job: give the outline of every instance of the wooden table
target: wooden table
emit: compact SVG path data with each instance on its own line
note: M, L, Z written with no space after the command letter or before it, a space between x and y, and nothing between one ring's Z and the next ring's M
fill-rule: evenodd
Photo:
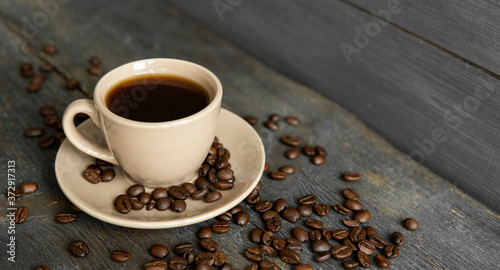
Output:
M175 244L188 241L196 242L195 232L202 226L211 225L215 220L180 228L157 230L143 230L124 228L108 224L82 213L78 215L77 221L66 225L59 224L53 219L57 213L69 211L70 204L57 185L54 173L55 148L41 149L36 140L23 137L23 131L29 126L44 126L38 109L45 104L55 104L60 117L68 104L77 98L92 98L92 89L99 78L86 73L87 59L92 55L101 56L105 70L133 60L152 57L169 57L189 60L208 67L220 78L225 90L223 106L240 115L255 114L262 122L255 127L264 142L268 162L274 170L284 164L293 164L299 171L282 182L270 180L266 174L263 178L262 198L269 201L283 196L293 206L298 206L298 197L313 192L327 205L343 202L341 190L349 186L361 194L363 205L372 212L372 220L367 224L374 227L386 238L395 230L405 234L405 244L399 257L393 260L393 269L499 269L498 253L500 249L500 217L447 182L413 161L385 141L349 112L315 92L272 70L244 52L188 19L181 13L162 1L147 4L129 1L106 3L92 1L61 3L47 0L55 5L44 9L38 2L18 1L4 3L0 7L1 20L0 67L0 132L2 139L0 143L3 189L7 188L6 170L9 159L16 162L17 184L34 180L41 187L36 193L25 195L16 201L16 206L29 206L30 214L25 223L16 225L16 263L7 262L8 235L7 200L5 196L0 201L1 238L0 269L32 269L41 264L47 264L53 269L141 269L145 263L154 260L147 252L148 247L159 242L172 249ZM246 247L255 245L247 240L250 229L265 226L249 204L241 203L251 215L251 222L245 227L234 226L228 234L213 236L236 269L243 269L251 263L243 254ZM282 156L287 147L278 142L284 134L298 135L303 143L320 144L328 150L327 163L316 167L305 157L290 162ZM18 69L20 62L30 61L37 67L43 63L53 64L57 69L48 77L39 93L29 93L26 89L29 80L21 77ZM270 132L261 123L272 113L297 116L302 120L299 127L283 126L279 132ZM68 250L68 244L77 239L85 240L91 248L91 254L83 259L75 258ZM319 266L313 260L309 245L305 244L301 259L319 269L341 269L341 263L332 259ZM343 217L333 211L325 217L318 217L329 229L346 228L340 223ZM130 262L119 264L110 259L111 251L123 249L133 253ZM347 183L339 177L344 171L359 171L364 178L356 183ZM62 85L70 76L82 81L82 91L67 91ZM408 216L420 221L420 230L408 232L400 223ZM283 228L277 236L288 237L292 228L305 225L303 219L295 225L283 220ZM40 49L46 43L56 44L60 51L55 55L43 54ZM275 258L269 258L284 269L294 269ZM55 132L53 128L45 127L46 131Z

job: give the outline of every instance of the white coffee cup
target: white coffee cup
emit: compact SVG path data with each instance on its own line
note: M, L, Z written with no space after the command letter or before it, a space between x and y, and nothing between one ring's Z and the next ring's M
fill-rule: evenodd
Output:
M177 59L163 59L159 58L140 60L122 65L109 72L100 79L95 88L93 101L89 99L76 100L66 108L63 118L63 126L66 136L74 146L85 153L108 162L119 165L128 175L135 182L151 188L177 185L194 180L197 171L205 159L213 141L220 111L223 91L219 79L209 70L197 64ZM114 113L106 106L105 97L109 90L119 83L137 76L165 74L182 77L192 80L204 87L209 96L209 103L204 109L187 117L176 120L164 122L139 122L122 117ZM100 128L107 143L107 147L97 145L86 138L75 128L73 117L80 112L89 115L95 124Z

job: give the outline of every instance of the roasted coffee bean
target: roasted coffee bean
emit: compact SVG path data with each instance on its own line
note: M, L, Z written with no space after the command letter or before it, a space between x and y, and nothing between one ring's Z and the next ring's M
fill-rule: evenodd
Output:
M140 210L144 208L144 204L138 200L136 199L130 199L130 200L132 207L133 210Z
M53 114L54 115L49 115L45 116L43 122L44 120L44 124L48 126L52 126L52 125L56 124L56 123L58 119L57 115Z
M318 263L324 263L330 259L331 257L331 252L329 251L326 251L318 253L313 256L314 261Z
M69 247L70 252L75 256L81 258L83 258L87 256L89 252L89 248L85 242L80 240L79 240L72 242Z
M368 222L371 218L371 213L367 210L360 210L359 212L358 210L354 216L354 219L359 221L360 223L364 223Z
M323 222L320 221L315 219L308 219L305 221L305 225L313 229L317 229L318 230L323 228L324 226Z
M168 268L174 270L182 270L186 269L188 264L186 259L185 259L182 257L171 257L168 262Z
M35 182L25 182L27 183L23 183L18 187L22 190L23 194L27 194L36 192L38 189L38 184Z
M314 269L311 265L305 264L299 264L301 265L296 265L294 269L295 270L314 270Z
M258 118L255 116L251 115L247 115L243 117L244 120L248 122L252 126L257 124L258 122Z
M65 84L65 88L68 90L74 90L78 88L80 88L80 81L74 78L70 78L66 80Z
M151 198L152 199L150 194L149 193L143 192L144 193L140 193L138 197L140 202L144 204L145 205L149 204L151 202Z
M353 211L358 211L363 209L363 206L358 200L348 199L344 202L345 207Z
M345 238L342 240L342 244L350 247L354 251L358 250L357 246L352 243L349 239L350 238Z
M277 122L281 120L281 115L277 113L274 113L269 116L269 120Z
M337 260L342 260L346 259L352 254L353 250L349 246L345 245L339 245L332 248L331 251L333 258Z
M18 207L15 212L14 218L14 222L17 224L20 224L24 222L27 218L29 214L29 210L28 207L21 206L23 207Z
M224 212L224 213L218 216L217 218L220 220L224 221L228 221L232 220L232 214L229 212Z
M354 260L349 260L351 261L344 261L343 263L343 267L346 269L351 270L356 268L360 265L359 264L358 262Z
M322 155L316 155L312 157L311 162L315 165L323 165L326 161L325 157Z
M211 168L208 173L206 177L209 182L212 183L216 181L217 181L216 175L216 171L215 168Z
M274 270L278 270L280 269L277 264L276 264L273 262L267 260L263 260L259 262L259 269L263 270L270 269Z
M260 190L262 187L263 186L262 181L259 181L256 186L255 188L256 190Z
M93 170L97 172L95 173L102 174L103 170L99 165L95 164L92 164L88 166L87 169L93 169Z
M332 234L332 238L339 241L344 239L349 236L349 232L343 229L339 229L332 231L331 236Z
M359 250L362 251L368 255L373 255L375 251L375 247L373 243L370 241L365 239L361 239L357 244Z
M39 266L34 270L51 270L49 266L45 264L43 264Z
M32 64L28 62L25 62L20 65L20 71L22 76L23 74L23 77L30 77L28 76L24 76L26 73L31 72L32 74L33 70L33 66Z
M102 67L94 66L88 66L87 68L87 72L92 75L98 76L102 76L104 73L104 71Z
M189 194L191 194L199 190L197 188L194 184L190 183L183 183L182 186L184 188L187 190L188 190Z
M300 241L297 239L293 237L288 237L284 240L288 243L286 244L296 244L301 245L301 241Z
M370 235L366 238L371 242L372 242L377 249L382 249L387 245L387 241L380 236L376 234L371 234L373 235ZM366 228L365 229L366 231Z
M305 155L309 156L313 156L316 155L316 151L314 146L310 145L305 145L303 149Z
M273 247L266 245L261 245L260 249L261 248L264 251L265 255L269 256L270 257L274 257L278 255L278 251L276 251Z
M286 244L288 245L284 248L287 249L294 250L296 253L300 255L302 252L303 248L301 244L299 243L297 244Z
M275 211L273 210L269 210L267 211L263 213L262 212L261 218L265 221L271 218L275 217L279 218L279 214Z
M290 207L285 207L280 213L281 217L289 222L294 223L295 223L301 218L301 214L300 213L297 209Z
M345 172L343 175L344 180L348 181L349 182L355 182L360 180L361 179L361 175L359 173L355 172Z
M227 262L222 266L221 270L233 270L233 268L231 264Z
M258 227L251 230L249 236L250 241L254 243L261 243L262 236L264 233L264 232L260 227L259 229Z
M317 196L313 195L314 194L309 194L304 196L303 196L299 199L299 203L305 205L312 205L316 203L318 199Z
M23 189L17 188L12 192L11 193L8 189L5 193L6 198L7 197L11 197L13 192L13 195L16 199L22 197L24 194L22 190Z
M168 190L168 194L173 198L182 200L186 200L189 196L189 191L183 187L179 186L173 186Z
M45 53L52 55L56 54L58 50L56 46L52 44L44 44L42 47L42 51Z
M332 237L331 230L330 230L326 228L325 228L321 231L322 239L329 241L329 239L330 241Z
M36 137L43 136L44 134L44 130L41 128L33 127L29 127L31 128L27 128L24 132L24 135L27 137Z
M139 184L136 184L131 186L127 189L127 194L131 197L140 197L138 196L145 192L145 187ZM144 201L140 200L145 204L149 203L149 201Z
M315 151L316 149L316 152L318 155L325 156L327 155L327 152L325 148L319 145L317 145Z
M372 227L371 226L367 226L365 229L366 233L367 236L374 235L378 235L377 231Z
M419 224L416 220L411 218L408 218L404 220L403 224L405 228L411 231L415 231L419 228Z
M110 168L103 171L101 175L102 177L102 182L108 182L112 181L115 177L115 173L116 174L114 169Z
M311 205L300 205L297 209L300 213L302 217L309 217L313 215L313 209Z
M106 161L96 158L95 157L94 163L100 166L111 166L114 165ZM87 119L89 116L85 114L80 114L84 116L82 117L87 117L83 119ZM78 113L77 116L78 117L79 117Z
M74 211L81 212L83 211L76 206L72 204L71 203L70 208L74 210Z
M209 190L208 188L204 188L197 191L190 195L193 200L200 200L204 199L209 192Z
M266 231L262 236L261 242L262 244L270 246L275 238L274 233L271 231Z
M153 209L154 209L155 205L155 203L156 202L152 201L148 203L146 207L146 210L149 211Z
M315 206L314 204L314 209L317 215L322 216L326 216L330 211L330 209L328 205L324 204L316 204Z
M208 173L211 168L208 164L204 164L199 170L198 175L201 177L205 177ZM195 183L199 189L201 188Z
M357 259L359 263L359 265L365 268L368 268L371 264L371 262L369 256L365 253L361 251L357 251L356 256Z
M155 208L160 211L165 211L171 207L172 203L171 199L167 197L163 197L156 200L155 204Z
M159 260L155 261L149 262L144 265L144 269L147 270L167 270L168 265L166 261Z
M266 222L266 226L268 230L274 232L274 233L278 232L281 228L281 221L279 217L272 217L274 218L267 219Z
M222 195L221 192L217 191L211 191L213 192L209 192L204 198L204 201L207 203L211 203L216 201L220 199Z
M38 141L38 145L42 148L46 148L52 146L55 142L55 137L52 135L47 135L43 137Z
M280 256L282 261L289 264L299 264L301 263L301 259L299 254L295 251L290 249L282 249L279 254Z
M99 57L95 56L91 56L89 59L89 61L90 65L95 66L100 66L101 64L101 59Z
M168 196L168 192L167 189L163 188L155 188L151 194L153 200L157 200L161 198L164 198Z
M229 210L229 212L233 215L234 215L244 210L244 208L240 205L238 205L234 207Z
M122 263L127 261L130 259L131 255L130 253L125 251L117 250L112 253L111 257L114 261Z
M179 255L183 255L185 253L192 252L194 249L194 244L190 243L183 243L179 244L178 243L175 247L174 245L174 252ZM204 227L207 228L209 227Z
M273 206L273 210L279 213L286 207L286 200L283 198L279 198L274 202Z
M125 214L129 213L132 209L132 205L130 199L131 199L128 195L124 194L118 196L117 197L114 202L116 208L119 213Z
M250 265L245 269L248 270L257 270L259 269L258 264L255 263Z
M213 233L212 229L209 227L205 226L205 227L200 228L197 233L197 235L198 239L202 239L211 238Z
M355 227L354 230L353 228L349 234L349 240L353 241L352 242L352 243L357 244L361 239L365 239L366 235L366 231L363 229L359 227Z
M312 250L315 252L321 252L330 251L332 247L332 246L329 242L322 240L315 240L312 244Z
M229 169L225 168L227 169L222 169L218 171L216 175L219 180L223 181L227 181L233 179L234 175L234 172L230 169Z
M391 244L384 246L383 252L385 256L391 259L393 259L397 257L399 255L400 251L399 247Z
M358 200L360 199L360 195L354 190L350 188L345 188L342 193L347 199Z
M63 224L67 224L72 222L76 220L77 216L76 214L68 213L58 213L57 215L56 213L56 218L57 222Z
M387 269L391 267L391 263L389 259L383 255L379 254L377 254L375 258L375 261L378 266L383 269Z
M279 251L285 248L287 244L285 240L277 237L275 237L272 241L272 246L275 250Z
M28 91L31 92L36 92L40 90L42 86L42 84L40 83L30 83L27 88Z
M214 265L219 267L226 263L226 256L224 252L220 250L218 250L214 252Z
M268 162L265 162L264 168L263 171L266 172L270 170L270 164L269 166Z
M285 157L290 160L292 160L297 159L300 155L300 151L296 149L291 149L285 152Z
M394 244L398 246L402 246L404 243L404 237L401 233L397 232L394 232L391 236L391 240Z
M251 204L255 204L260 201L261 197L261 196L258 190L254 189L247 197L245 200L247 203Z
M229 151L225 151L224 155L220 156L219 157L216 162L215 167L215 169L220 170L228 167L229 165L229 161L230 155ZM210 170L209 173L210 175ZM220 153L220 150L219 151Z
M335 204L334 203L333 208L337 213L339 213L343 215L347 215L351 213L352 211L349 209L343 206L338 204Z
M172 211L179 213L186 211L187 205L185 201L185 200L177 199L173 201L170 207Z
M287 175L294 174L296 170L295 167L294 167L290 165L286 165L279 168L280 171L287 174Z
M255 247L249 247L244 251L245 255L249 260L257 262L261 261L265 256L265 254L263 250L259 248Z
M94 168L90 167L88 167L83 173L82 175L84 179L93 184L96 184L102 181L102 177Z
M321 240L322 236L321 232L318 230L314 230L309 233L309 239L310 241Z
M193 252L187 252L183 254L182 253L182 257L186 260L188 264L192 264L195 260L195 256Z
M269 177L273 180L285 180L287 176L288 175L284 172L278 171L272 171L269 173Z
M211 266L213 265L215 259L213 253L209 252L204 252L197 254L195 257L195 264L198 265L202 263L205 263Z
M248 224L249 220L249 215L246 211L242 211L240 212L239 212L235 215L234 220L235 223L240 226L244 226Z
M296 137L288 135L285 135L281 137L281 142L289 146L296 147L300 146L300 140Z
M292 229L292 236L296 239L301 242L306 242L309 240L309 236L307 232L304 228L300 227L295 227L297 228Z
M211 252L216 252L214 251L218 250L218 245L216 241L210 238L205 238L207 239L202 239L200 242L201 247L205 250Z
M169 255L169 251L167 247L159 244L155 244L149 248L149 254L154 257L157 258L162 259L168 256Z
M227 233L230 229L230 225L228 221L218 221L220 222L215 222L212 226L212 231L216 233L221 234Z
M269 210L273 207L273 203L269 201L261 201L257 203L256 203L254 207L257 212L261 212L261 213Z
M43 116L52 115L57 113L56 107L53 105L45 105L40 108L40 112Z
M218 157L216 154L210 154L206 157L205 162L205 163L213 167L215 164Z
M300 123L299 119L297 118L299 117L293 116L286 116L284 119L284 121L288 124L292 126L298 126Z

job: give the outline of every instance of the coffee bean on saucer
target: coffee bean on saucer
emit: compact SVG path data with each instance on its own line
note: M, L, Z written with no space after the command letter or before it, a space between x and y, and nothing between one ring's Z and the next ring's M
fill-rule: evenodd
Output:
M208 188L204 188L197 191L192 194L191 195L191 199L195 200L199 200L204 199L209 192L209 190Z
M288 124L292 126L298 126L300 123L299 119L297 118L299 117L293 116L286 116L284 119L284 121Z
M210 183L209 183L207 179L203 177L200 177L196 179L195 182L196 187L200 190L208 187Z
M23 183L18 187L22 190L23 194L27 194L36 192L38 189L38 184L35 182L27 182Z
M244 226L248 224L249 220L249 214L247 212L243 211L239 212L234 216L234 221L237 225Z
M150 203L152 198L150 194L145 192L141 193L140 193L138 197L139 200L142 204L147 205ZM132 193L135 194L137 193Z
M350 188L345 188L342 193L347 199L358 200L360 199L360 195L354 190Z
M391 259L395 258L399 255L400 251L399 247L391 244L384 246L383 252L385 256Z
M204 201L207 203L211 203L216 201L220 199L222 195L221 192L217 191L212 191L205 196Z
M271 130L274 131L280 130L279 129L279 124L277 122L270 120L269 120L264 123L265 127L266 127Z
M252 126L257 124L258 122L258 118L255 116L251 115L247 115L243 117L244 120L248 122Z
M230 223L227 221L218 221L220 222L215 222L212 226L212 231L216 233L221 234L227 233L230 229Z
M167 247L164 246L159 244L155 244L149 248L149 254L154 257L157 258L162 259L168 256L169 255L169 251Z
M311 217L313 214L313 209L311 205L300 205L297 209L300 213L302 217Z
M44 135L44 130L41 128L33 127L29 127L31 128L28 128L24 131L24 135L27 137L39 137Z
M104 170L101 175L102 179L101 181L104 182L108 182L112 181L115 177L115 170L111 168Z
M128 195L124 194L118 196L117 197L114 202L116 208L120 213L125 214L129 213L132 209L132 204L130 200L131 199Z
M56 46L52 44L44 44L42 47L42 51L47 54L53 55L57 53L58 50Z
M394 244L398 246L402 246L404 243L404 236L399 232L394 232L391 236L391 240Z
M72 222L76 220L77 216L76 214L68 213L58 213L56 216L56 218L57 222L63 224L67 224Z
M295 223L301 218L301 214L300 213L297 209L290 207L285 207L280 213L281 217L288 221L288 222Z
M265 256L265 254L263 250L259 248L255 247L248 247L245 251L244 253L247 258L252 261L258 262L262 260Z
M327 215L330 211L330 209L328 205L324 204L316 204L315 206L314 204L314 209L317 215L321 216L322 217Z
M190 195L197 191L198 191L198 189L194 184L190 183L183 183L181 186L187 190L188 190L188 191Z
M156 200L155 204L155 208L160 211L164 211L170 208L170 207L172 203L171 199L167 197L163 197Z
M168 194L173 198L182 200L186 200L189 196L189 191L183 187L181 186L173 186L168 190Z
M289 135L285 135L281 137L281 142L289 146L296 147L300 146L300 141L297 137Z
M27 218L29 214L29 210L28 207L21 206L23 207L18 207L15 212L14 218L14 222L17 224L20 224L24 222Z
M358 210L354 216L354 219L359 221L360 223L364 223L368 222L371 218L371 213L367 210L360 210L359 212Z
M359 173L355 172L345 172L343 175L344 180L348 181L349 182L355 182L360 180L361 179L361 175Z
M89 169L89 168L94 170L95 171L97 172L95 173L102 174L103 170L99 165L95 164L92 164L88 166L87 169Z
M149 211L155 208L155 204L156 205L154 201L149 202L146 206L146 210Z
M285 157L290 160L292 160L297 159L300 155L300 151L296 149L291 149L285 152Z
M287 175L294 174L296 170L295 167L294 167L290 165L286 165L279 168L280 171L287 174Z
M284 172L278 171L272 171L269 173L269 177L273 180L285 180L287 176L288 175Z
M180 213L185 211L187 206L185 200L184 200L177 199L173 201L171 205L171 209L175 212Z
M145 187L139 184L135 184L131 186L127 189L127 194L131 197L140 197L138 196L145 192ZM149 201L143 201L141 200L142 203L145 204L149 203L150 199ZM146 192L145 194L147 194Z
M322 155L317 155L313 156L311 160L314 165L323 165L326 161L325 157Z
M145 205L137 199L130 199L130 200L132 207L133 210L139 210L143 209Z
M153 200L157 200L161 198L167 197L168 196L168 192L167 189L163 188L155 188L151 194Z
M155 260L157 261L152 261L145 264L144 265L144 269L147 270L167 270L168 266L167 262L162 260Z
M75 256L81 258L83 258L87 256L89 252L89 248L85 242L80 240L79 240L72 242L69 247L70 252Z
M96 164L100 166L111 166L114 165L106 161L96 158L95 159L95 164ZM83 116L87 116L88 118L88 115L84 114L83 115Z
M93 184L96 184L102 181L102 177L95 169L91 168L87 168L83 173L83 175L84 179Z
M111 257L114 261L122 263L127 261L130 259L131 255L129 252L118 250L117 250L112 253Z
M405 228L412 231L416 231L419 227L419 223L414 219L410 218L408 218L404 220L403 224ZM24 193L26 193L25 191Z

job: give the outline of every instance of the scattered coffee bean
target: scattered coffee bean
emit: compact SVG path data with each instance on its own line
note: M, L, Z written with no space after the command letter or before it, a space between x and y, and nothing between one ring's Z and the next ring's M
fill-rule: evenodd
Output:
M375 261L378 266L383 269L387 269L391 267L391 263L389 259L383 255L379 254L377 254L375 258Z
M365 268L368 268L371 264L371 262L369 256L365 253L361 251L357 251L356 257L359 263L359 265Z
M324 226L323 222L320 221L315 219L308 219L305 221L305 225L313 229L317 229L318 230L323 228Z
M370 241L365 239L361 239L357 244L359 250L362 251L368 255L373 255L375 251L375 247L373 243Z
M280 268L279 269L278 265L271 261L265 260L263 260L259 262L259 269L263 270L270 269L275 270L279 270Z
M13 193L13 194L16 199L22 197L24 194L22 190L23 189L17 188L13 191L15 192L11 192L8 190L5 192L5 196L7 197L11 197Z
M213 233L212 229L209 227L205 227L207 226L200 228L197 233L197 235L198 239L202 239L211 238Z
M308 156L315 156L316 154L316 150L314 146L312 145L305 145L303 148L304 154Z
M404 243L404 236L399 232L394 232L391 236L391 240L394 244L398 246L402 246Z
M280 217L272 217L274 218L267 219L266 222L266 226L268 230L274 232L274 233L278 232L281 228L281 220L278 218Z
M299 119L297 118L299 117L293 116L286 116L284 119L284 121L288 124L292 126L298 126L300 123Z
M250 232L249 238L251 242L256 243L261 243L262 236L264 233L264 231L260 228L257 227L257 228L252 229Z
M65 88L68 90L74 90L80 87L80 81L76 79L72 78L70 78L66 80L65 84Z
M94 66L88 66L87 68L87 72L92 75L98 76L102 76L104 73L104 71L102 67Z
M316 204L315 206L314 204L314 209L317 215L321 216L322 217L327 215L330 211L330 209L328 205L324 204Z
M34 270L51 270L49 266L45 264L43 264L39 266Z
M286 165L279 168L280 171L287 174L287 175L294 174L296 170L295 167L294 167L290 165Z
M351 243L357 244L361 239L365 239L366 235L366 231L363 229L359 227L355 227L354 230L353 228L349 234L349 240L353 242Z
M177 199L173 201L170 208L175 212L177 213L181 213L185 211L187 207L185 200L184 200Z
M275 238L274 233L271 231L266 231L262 236L261 242L262 244L270 246Z
M354 251L358 250L357 246L352 243L353 242L348 239L350 238L345 238L342 240L342 244L348 246Z
M263 186L262 181L259 181L256 186L255 188L256 190L260 190L262 187Z
M255 204L260 201L261 197L258 190L254 189L248 196L247 195L246 202L250 204Z
M265 212L261 215L262 220L266 221L268 219L276 217L279 218L279 216L278 212L277 212L273 210L269 210Z
M364 223L368 222L371 218L371 213L367 210L360 210L359 212L358 210L354 216L354 219L358 220L360 223Z
M325 148L319 145L317 145L315 151L316 149L316 152L318 155L325 156L327 155L327 152Z
M23 194L27 194L36 192L38 189L38 184L35 182L25 182L27 183L22 183L19 188L22 190Z
M387 243L387 241L380 236L376 234L371 234L373 235L367 235L367 239L374 244L375 247L379 249L383 249ZM366 231L366 228L365 229Z
M53 55L57 53L58 50L56 46L52 44L44 44L42 47L42 51L46 53L47 54Z
M346 259L352 254L353 250L349 246L345 245L339 245L332 248L331 251L333 258L337 260L342 260Z
M313 260L318 263L324 263L330 259L331 257L331 253L329 251L326 251L318 253L313 256Z
M358 211L363 209L363 205L357 200L348 199L344 202L345 207L353 211Z
M321 232L322 236L322 240L323 239L328 241L331 240L332 237L331 232L332 234L331 230L330 230L326 228L324 228Z
M302 217L311 217L313 214L313 209L311 205L300 205L297 209L300 213Z
M53 114L52 115L48 115L44 117L44 124L48 126L52 126L52 125L56 124L56 123L58 119L57 115Z
M258 118L255 116L251 115L247 115L242 118L249 123L249 124L253 126L254 125L258 124Z
M176 245L174 248L174 252L179 255L181 255L185 253L192 252L194 249L194 244L190 243L183 243Z
M244 252L246 257L250 260L257 262L262 261L265 256L265 254L263 250L259 248L255 247L248 247Z
M321 252L330 251L332 247L332 246L329 242L322 240L315 240L312 244L311 246L313 251L316 252Z
M285 240L278 237L275 237L272 241L272 246L276 251L280 251L284 249L285 248L287 244Z
M76 206L72 204L71 203L70 208L74 210L74 211L81 212L83 211Z
M350 188L345 188L342 193L347 199L358 200L360 199L360 195L354 190Z
M300 146L300 141L297 137L289 135L285 135L281 137L281 142L289 146L296 147Z
M291 149L285 152L285 157L290 160L292 160L297 159L300 155L300 151L296 149Z
M384 246L383 252L385 256L391 259L393 259L397 257L399 255L400 251L399 247L391 244Z
M287 244L286 249L294 250L296 253L300 255L302 252L303 248L301 244L299 243L297 244Z
M264 251L265 255L266 255L270 257L274 257L278 255L278 251L277 251L272 247L268 245L261 245L260 249L261 248Z
M205 238L207 239L201 239L200 244L203 249L210 252L215 252L217 249L218 251L218 243L214 240L210 238Z
M317 155L313 156L311 160L314 165L323 165L326 161L325 157L322 155Z
M309 236L307 232L304 228L300 227L295 227L297 228L292 229L291 233L294 238L301 242L305 242L309 240Z
M299 264L301 263L301 259L299 254L295 251L290 249L282 249L279 254L280 256L282 261L289 264Z
M46 148L52 146L55 142L55 137L52 135L47 135L43 137L38 141L38 143L41 148Z
M221 234L227 233L230 229L230 223L227 221L218 221L220 222L215 222L212 226L212 231L216 233Z
M24 77L28 78L33 76L34 75L33 66L31 63L25 62L20 65L20 68L21 76Z
M333 237L335 240L339 240L339 241L344 239L349 236L349 232L343 229L338 229L331 232L332 239Z
M279 213L286 207L286 200L283 198L279 198L274 202L273 206L273 210Z
M122 263L127 261L130 259L131 255L130 253L125 251L117 250L112 253L111 257L114 261Z
M405 228L411 231L415 231L419 228L419 224L416 220L411 218L408 218L404 220L403 224Z
M188 264L192 264L195 260L195 254L192 252L187 252L183 254L182 253L182 257L186 260Z
M334 203L333 208L337 213L339 213L343 215L347 215L351 213L352 211L349 209L343 206L338 204L335 204Z
M205 263L211 266L213 265L215 259L213 253L209 252L204 252L197 254L195 257L195 264L198 265L202 263Z
M344 261L343 263L343 267L346 269L351 270L356 268L360 265L359 264L358 262L354 260L349 260L351 261Z
M269 171L270 167L270 166L266 161L264 167L264 172L265 172Z
M280 213L281 217L289 222L294 223L295 223L301 218L301 214L300 213L297 209L290 207L285 207Z
M309 240L312 241L321 240L322 236L321 232L318 230L314 230L309 233Z
M101 181L104 182L108 182L112 181L115 177L115 170L110 168L103 171L101 175L102 179Z
M27 218L29 214L29 210L28 207L21 206L23 207L18 207L15 212L14 218L14 222L17 224L20 224L24 222Z
M281 120L281 115L276 113L274 113L269 116L269 120L277 122Z
M51 115L56 114L57 111L55 106L53 105L45 105L41 107L40 111L43 116Z
M280 130L279 129L279 124L277 122L270 120L269 120L264 123L265 127L266 127L271 130L274 131Z
M299 264L301 265L296 265L294 269L295 270L314 270L314 269L311 265L305 264Z
M232 214L229 212L224 212L224 213L218 216L217 218L220 220L224 221L228 221L232 220Z
M89 252L89 248L85 242L80 240L79 240L72 242L69 247L70 252L75 256L81 258L83 258L87 256Z
M273 203L269 201L258 201L260 202L256 203L254 207L257 212L261 212L261 213L269 210L273 207Z
M32 128L28 128L24 131L24 135L27 137L39 137L44 135L44 130L42 128L30 127Z
M158 260L150 262L149 262L144 265L144 269L147 270L167 270L168 265L166 261Z
M149 248L149 254L154 257L157 258L162 259L168 256L169 255L169 251L167 247L164 246L159 244L155 244Z
M233 268L231 264L227 262L222 266L221 270L233 270Z
M378 235L377 231L372 227L371 226L367 226L365 229L366 233L367 236L374 235Z
M100 66L101 64L101 59L99 57L95 56L91 56L89 59L89 61L90 65L95 66Z
M76 214L68 213L58 213L56 216L56 218L57 222L63 224L67 224L72 222L76 220L77 216Z
M170 207L172 204L172 202L170 198L166 197L164 197L157 199L154 206L157 210L161 211L165 211L170 208Z
M220 250L218 250L214 252L214 265L219 267L225 264L226 262L226 256L224 252Z
M343 175L344 180L348 181L349 182L355 182L360 180L361 179L361 175L359 173L353 172L345 172Z
M288 175L284 172L278 171L272 171L269 173L269 177L273 180L285 180L287 176Z
M316 203L318 199L317 196L313 195L314 194L309 194L304 196L303 196L299 199L299 203L305 205L312 205Z
M235 215L234 220L235 223L240 226L244 226L248 224L249 220L249 215L246 211L242 211L240 212L239 212Z

